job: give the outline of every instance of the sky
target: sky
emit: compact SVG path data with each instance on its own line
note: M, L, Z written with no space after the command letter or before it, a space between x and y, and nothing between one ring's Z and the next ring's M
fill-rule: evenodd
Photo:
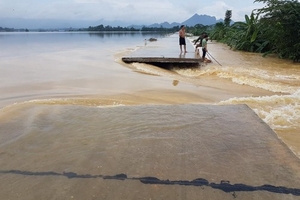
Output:
M224 18L226 10L232 10L232 21L244 21L245 14L250 15L253 9L263 7L263 4L259 3L254 3L254 0L170 0L0 0L0 20L14 18L37 19L79 20L100 21L102 20L113 21L117 20L139 25L140 24L149 24L167 22L171 23L176 22L180 23L188 19L196 13L200 15L205 14L211 16L215 16L217 19Z

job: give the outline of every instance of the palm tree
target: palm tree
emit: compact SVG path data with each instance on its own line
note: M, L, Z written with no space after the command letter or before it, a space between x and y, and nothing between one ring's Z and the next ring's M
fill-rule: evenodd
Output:
M254 16L253 12L250 16L246 15L245 16L245 22L237 22L232 25L232 27L233 31L231 32L230 37L232 39L229 39L230 45L236 49L241 50L253 51L253 46L252 44L255 40L257 36L258 30L256 24L257 26L257 18L259 17L254 17Z
M231 10L227 10L225 14L225 17L224 22L225 26L228 26L226 27L230 26L231 19L232 15L232 11Z
M226 31L225 33L225 26L223 22L219 22L217 23L216 23L213 29L210 34L210 38L214 40L218 40L219 41L224 39Z

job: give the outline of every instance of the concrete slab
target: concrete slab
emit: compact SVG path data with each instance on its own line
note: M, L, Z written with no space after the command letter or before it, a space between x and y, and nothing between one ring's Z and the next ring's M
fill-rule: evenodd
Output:
M141 62L155 65L161 67L165 68L169 68L173 66L180 67L192 67L199 66L199 63L202 62L200 55L196 54L193 45L186 38L186 44L188 52L186 53L180 53L178 34L174 34L167 37L157 39L157 41L149 42L143 47L133 52L128 56L121 58L125 62Z
M123 62L130 63L136 62L141 63L145 63L161 67L163 68L167 68L167 69L175 66L178 67L184 68L193 67L199 67L199 66L202 61L201 59L189 58L175 58L155 57L123 57L122 60Z
M144 57L142 56L151 57L167 57L165 58L172 57L178 57L195 58L195 54L193 45L190 43L188 39L186 39L187 51L189 52L185 54L184 53L180 53L179 39L178 34L173 34L166 37L158 38L157 37L157 41L149 42L144 46L136 51L133 51L130 55L130 56L135 57Z
M49 113L45 120L48 126L44 127L39 132L35 131L12 143L0 146L0 199L144 199L261 199L265 200L300 199L300 164L299 160L264 122L247 105L228 105L224 106L204 105L176 105L164 106L148 105L146 106L129 106L110 108L97 108L74 106L52 106L53 113ZM65 123L59 129L49 126L56 123ZM36 106L32 110L39 113L45 108ZM26 116L14 117L14 124ZM11 126L5 122L0 127ZM120 117L120 113L126 116L126 120ZM115 122L114 127L106 124ZM55 111L59 108L59 117ZM79 131L69 132L70 129Z

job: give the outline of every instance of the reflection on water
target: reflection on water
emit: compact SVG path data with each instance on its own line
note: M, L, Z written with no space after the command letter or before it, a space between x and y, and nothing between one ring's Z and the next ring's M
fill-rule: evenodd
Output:
M173 80L173 85L176 86L178 85L179 81L177 80Z

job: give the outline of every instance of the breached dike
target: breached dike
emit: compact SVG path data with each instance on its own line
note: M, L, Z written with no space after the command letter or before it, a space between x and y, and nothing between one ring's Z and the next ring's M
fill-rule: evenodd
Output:
M155 57L123 57L122 60L123 62L128 63L138 62L139 63L144 63L153 65L164 68L168 69L174 67L174 66L182 68L193 67L198 67L202 61L201 59L197 58L175 58Z

